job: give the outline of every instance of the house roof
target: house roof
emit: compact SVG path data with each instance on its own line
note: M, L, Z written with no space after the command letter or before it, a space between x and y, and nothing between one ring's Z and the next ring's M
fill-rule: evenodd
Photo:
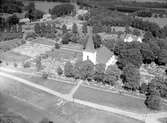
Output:
M107 48L104 46L100 47L102 48L97 49L96 56L96 61L99 65L99 63L106 64L109 59L113 56L113 52L112 52Z
M88 27L88 33L87 38L87 42L85 50L91 52L95 52L94 44L93 40L92 27Z

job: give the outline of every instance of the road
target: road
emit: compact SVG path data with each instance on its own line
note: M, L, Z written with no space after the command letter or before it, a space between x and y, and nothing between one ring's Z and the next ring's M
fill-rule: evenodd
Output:
M89 107L94 108L101 110L115 113L121 115L136 119L144 121L145 119L145 115L143 114L136 113L128 111L123 110L118 108L112 107L107 106L98 104L91 102L83 100L77 99L75 98L71 99L71 96L67 95L64 95L58 92L56 92L47 88L41 86L33 83L33 82L28 81L18 77L2 72L0 72L0 76L4 76L2 77L13 79L18 81L19 82L30 86L41 90L53 95L60 97L68 101L73 101L75 103L81 104ZM162 113L158 113L148 114L146 121L146 123L159 123L157 119L162 118L166 116L167 116L167 112L160 112ZM78 84L77 86L77 90L79 88Z

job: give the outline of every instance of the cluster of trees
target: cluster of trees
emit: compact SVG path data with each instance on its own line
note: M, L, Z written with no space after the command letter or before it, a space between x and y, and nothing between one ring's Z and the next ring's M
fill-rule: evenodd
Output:
M118 80L120 79L121 71L117 66L108 66L106 70L106 66L103 64L99 64L95 65L89 60L85 60L87 61L79 61L74 64L74 65L69 62L66 63L64 67L64 75L67 77L72 77L76 79L89 80L87 81L94 80L98 82L101 82L105 84L106 83L111 85L115 85Z
M65 15L67 15L71 14L74 10L74 6L71 4L59 4L61 5L57 5L53 8L49 10L49 12L52 16L53 18L58 17Z
M16 13L21 13L23 9L24 5L22 2L23 1L11 0L1 0L1 1L0 5L1 3L0 8L0 13L8 13L12 14L18 12Z
M32 2L30 3L26 6L25 5L25 9L27 12L25 15L25 17L30 19L32 21L39 19L41 19L43 16L44 12L41 11L36 9L35 6L36 5Z
M131 26L135 28L140 29L142 30L151 32L154 37L162 38L166 38L167 36L167 26L160 28L158 24L152 22L144 21L141 19L135 18L128 16L116 11L112 11L105 9L98 8L94 8L90 10L89 20L88 20L87 24L93 26L95 31L96 32L100 32L104 30L103 27L104 26L110 25L111 26ZM141 13L143 12L138 11Z
M141 11L136 11L135 14L140 17L152 17L152 13L153 14L150 10L139 10Z
M2 17L0 17L0 30L3 31L6 29L7 31L11 29L13 25L14 26L17 26L15 25L19 23L19 18L14 14L15 15L10 16L6 19Z
M46 23L48 24L43 23L39 24L40 23L36 23L34 27L35 33L37 33L39 36L44 37L51 38L55 38L56 37L55 33L57 32L56 29L55 25L53 24Z
M146 95L146 98L145 103L148 108L155 110L160 110L161 108L161 101L160 97L165 98L167 99L167 79L166 79L162 77L158 77L156 76L148 85L144 83L143 83L140 88L140 92Z

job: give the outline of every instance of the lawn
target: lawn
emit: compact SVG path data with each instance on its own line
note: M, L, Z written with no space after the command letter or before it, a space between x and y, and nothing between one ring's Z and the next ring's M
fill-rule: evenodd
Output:
M58 92L65 94L69 93L71 90L75 85L71 83L71 84L66 83L57 81L56 80L46 79L45 80L40 77L33 76L20 74L16 73L11 74L27 80L33 82L37 84L39 84L46 87L50 89L52 89Z
M38 39L31 40L31 42L36 43L42 44L46 45L53 46L55 45L56 41L50 39L44 38L36 38Z
M31 57L35 57L40 55L41 54L45 54L46 52L51 50L52 48L52 46L45 45L37 43L27 42L27 43L23 45L12 50L14 52L19 53L23 55L25 55Z
M144 100L132 97L120 95L121 94L117 94L101 91L100 91L93 89L85 87L80 87L76 93L75 93L74 97L80 99L104 105L109 106L120 108L122 109L131 111L139 113L146 113L146 108L144 104ZM167 110L167 107L163 106L165 107L161 109Z
M111 113L103 111L100 111L92 108L77 104L71 103L66 103L66 104L62 106L62 107L57 110L54 111L57 113L62 117L69 120L69 123L73 122L76 123L143 123L140 121L132 119L122 116L121 116Z
M4 104L3 107L7 107L8 109L20 114L24 116L28 119L30 119L34 123L38 123L43 117L47 117L55 123L79 123L77 122L84 123L126 123L143 123L143 122L125 117L121 116L115 114L97 110L84 106L68 102L66 103L62 106L56 109L54 104L50 104L50 108L48 109L41 110L35 107L27 102L22 102L22 101L12 97L11 96L3 95L3 101L5 102L5 106Z
M12 40L11 40L0 42L0 50L7 51L14 48L19 46L23 44L24 42L23 43L22 39L14 39Z
M22 33L18 33L4 32L0 32L0 41L4 41L11 40L19 38L22 38Z
M20 54L12 51L8 51L8 52L3 53L2 59L5 61L10 62L17 62L22 63L26 60L30 58L30 57L23 55Z

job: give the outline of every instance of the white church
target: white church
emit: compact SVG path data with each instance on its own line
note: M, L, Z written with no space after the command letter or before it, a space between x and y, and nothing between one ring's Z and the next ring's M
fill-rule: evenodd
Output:
M84 60L88 60L92 61L92 62L94 65L99 64L104 64L106 65L106 69L109 65L114 65L117 61L116 57L109 49L104 46L99 47L101 48L96 49L94 48L93 37L92 27L88 27L88 38L87 42L86 47L83 51L83 62Z

